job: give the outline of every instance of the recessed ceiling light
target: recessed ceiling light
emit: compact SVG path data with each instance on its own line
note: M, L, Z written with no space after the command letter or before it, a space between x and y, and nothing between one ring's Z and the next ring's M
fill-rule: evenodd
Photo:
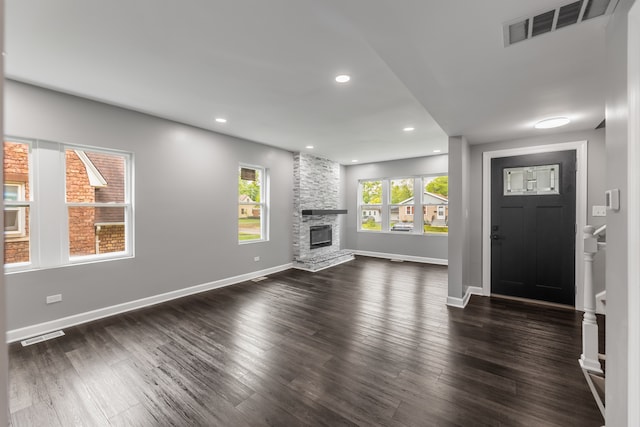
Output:
M352 163L356 163L359 161L356 159L351 160Z
M312 145L307 145L306 148L308 149L312 149L315 147Z
M219 123L226 123L227 121L227 119L218 117L219 118L215 118L215 121Z
M345 74L340 74L342 75L338 75L335 77L335 81L339 83L345 83L349 82L351 78L350 76Z
M403 130L403 131L408 132L414 131L416 129L413 127L405 127Z
M437 150L433 150L433 153L439 153L442 151L439 149L435 149Z
M537 129L547 129L554 128L566 125L570 123L570 119L566 117L553 117L555 118L550 118L539 121L533 126Z

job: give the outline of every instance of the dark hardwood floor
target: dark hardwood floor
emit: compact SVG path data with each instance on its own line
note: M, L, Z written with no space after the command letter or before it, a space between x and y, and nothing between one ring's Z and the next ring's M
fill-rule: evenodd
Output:
M601 426L603 422L578 365L581 338L580 315L572 311L474 296L465 310L446 307L447 267L358 257L355 261L313 274L294 270L279 273L260 283L248 282L68 329L64 337L23 348L18 344L10 345L10 408L12 426L187 426L294 426L298 425L331 426L351 425L374 426Z

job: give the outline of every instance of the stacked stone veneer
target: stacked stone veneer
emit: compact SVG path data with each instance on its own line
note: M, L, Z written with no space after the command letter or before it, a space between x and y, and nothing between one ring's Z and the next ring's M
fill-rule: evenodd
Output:
M338 163L322 158L302 153L295 153L294 158L294 199L293 222L293 242L294 266L314 271L352 259L353 254L340 250L340 224L337 215L320 215L302 216L301 211L308 209L339 209L340 167ZM310 250L310 227L317 225L332 225L332 245Z

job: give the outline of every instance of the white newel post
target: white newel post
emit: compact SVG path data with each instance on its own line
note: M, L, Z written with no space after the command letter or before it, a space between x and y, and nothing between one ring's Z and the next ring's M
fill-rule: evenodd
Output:
M594 257L598 250L597 238L593 234L596 228L592 226L586 226L584 229L584 261L585 265L584 274L584 316L582 326L582 354L579 361L583 368L593 372L603 373L598 357L598 327L595 312L595 295L593 289L593 263Z

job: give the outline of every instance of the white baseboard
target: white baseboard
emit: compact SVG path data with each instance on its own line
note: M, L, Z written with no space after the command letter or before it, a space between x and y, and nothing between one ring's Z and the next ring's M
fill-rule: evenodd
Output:
M292 268L292 263L283 265L198 285L161 294L82 313L34 325L8 331L6 334L7 342L10 343L57 330L97 320L118 314L154 305L186 296L232 285Z
M453 307L458 308L465 308L469 300L471 295L483 295L483 290L481 287L473 286L468 286L463 298L460 298L448 296L446 305Z
M355 255L389 259L431 264L442 265L448 265L448 259L440 259L423 257L395 254L375 252L358 250L351 250Z

